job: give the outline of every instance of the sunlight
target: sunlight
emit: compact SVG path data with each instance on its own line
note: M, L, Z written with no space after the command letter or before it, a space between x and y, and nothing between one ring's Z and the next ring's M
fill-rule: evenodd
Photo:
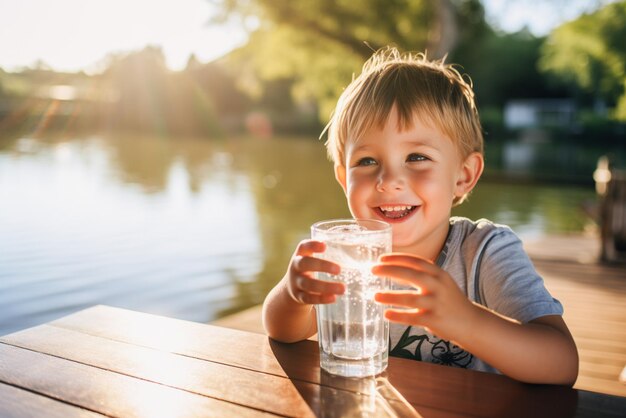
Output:
M247 33L241 25L233 22L217 25L207 25L215 6L204 0L189 0L181 2L155 2L148 0L136 0L131 2L120 0L95 0L87 2L80 0L59 0L52 2L41 0L25 0L18 2L1 2L0 10L0 67L10 70L32 65L39 60L57 70L98 72L107 54L138 50L150 45L161 46L170 69L183 69L191 53L202 61L215 59L247 41Z
M172 387L185 388L188 384L190 376L193 376L195 371L195 361L186 357L178 355L173 355L168 352L155 349L145 349L141 348L136 350L129 349L120 353L121 357L124 362L133 365L141 376L147 380Z
M41 117L38 123L33 132L33 136L36 136L45 131L52 118L56 115L60 104L58 100L53 100L49 102L44 112L42 112Z
M55 85L49 87L47 94L49 98L56 100L64 101L73 100L77 98L76 89L74 86L64 85Z
M176 353L182 347L189 346L193 340L192 336L194 332L187 332L184 327L180 327L178 323L173 323L166 325L160 324L158 328L150 327L152 323L148 319L130 322L122 320L115 324L115 327L120 329L120 331L127 335L133 335L136 341L141 341L141 344L149 347L158 347L160 351ZM173 369L165 372L173 372Z
M133 335L141 345L159 348L151 349L139 348L125 351L120 353L125 363L132 364L138 374L150 382L155 382L159 385L147 384L134 387L134 392L127 394L128 401L137 408L138 415L157 418L189 416L192 410L198 406L192 402L196 396L183 389L173 390L167 389L166 385L175 388L185 388L189 378L194 372L194 361L186 357L169 354L181 347L189 347L193 340L187 332L177 324L161 325L157 328L153 327L158 322L151 322L148 317L138 321L124 321L121 317L117 321L113 319L116 328L120 329L124 334ZM197 398L198 402L203 402L202 398Z
M421 418L422 416L387 379L386 374L375 377L369 377L358 379L352 379L321 372L321 385L320 400L323 411L332 411L331 416L352 416L390 418L404 417L409 418ZM340 387L349 389L337 389Z
M157 385L146 385L140 387L135 392L128 396L128 401L134 405L137 416L142 416L156 418L173 418L187 416L191 415L195 407L189 403L189 394L183 391L167 390Z

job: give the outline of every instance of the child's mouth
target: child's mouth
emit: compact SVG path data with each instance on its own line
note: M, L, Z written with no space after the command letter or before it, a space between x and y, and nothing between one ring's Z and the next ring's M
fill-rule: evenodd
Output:
M391 219L399 219L404 217L408 215L415 210L417 206L399 205L394 206L381 206L377 208L380 213L386 218Z

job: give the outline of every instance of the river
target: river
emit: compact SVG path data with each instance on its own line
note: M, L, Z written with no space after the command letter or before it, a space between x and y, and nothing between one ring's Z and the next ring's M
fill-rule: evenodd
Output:
M216 141L188 138L170 140L152 136L119 135L84 135L70 138L52 134L42 138L20 137L0 140L0 335L39 324L96 304L105 304L204 323L260 302L283 273L296 243L309 235L309 225L321 219L349 216L341 189L336 183L322 143L315 139L233 139ZM482 179L469 201L455 210L455 214L509 224L523 239L548 233L579 232L594 226L581 207L595 200L593 186L552 185L491 181Z

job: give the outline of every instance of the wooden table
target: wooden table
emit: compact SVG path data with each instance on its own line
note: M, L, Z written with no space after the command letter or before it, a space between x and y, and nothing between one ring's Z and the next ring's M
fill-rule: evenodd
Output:
M595 394L565 387L521 384L504 376L476 372L391 357L387 372L377 378L349 379L335 377L320 371L317 342L312 341L290 344L277 343L262 335L103 306L97 306L40 326L0 337L0 417L7 417L216 417L281 416L304 417L312 416L333 417L358 416L441 417L462 416L485 417L519 417L626 416L626 398Z

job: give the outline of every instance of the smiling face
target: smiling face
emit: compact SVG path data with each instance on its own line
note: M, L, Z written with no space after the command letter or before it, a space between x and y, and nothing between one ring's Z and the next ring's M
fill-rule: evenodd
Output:
M393 231L393 250L412 253L430 259L435 259L443 246L449 227L449 219L454 198L463 196L473 188L482 171L483 161L480 153L473 153L464 159L452 140L435 127L415 117L408 128L402 129L398 119L398 112L393 109L383 126L373 126L365 132L358 141L346 141L344 164L335 164L336 176L346 195L351 213L356 218L370 218L383 220L391 224Z

